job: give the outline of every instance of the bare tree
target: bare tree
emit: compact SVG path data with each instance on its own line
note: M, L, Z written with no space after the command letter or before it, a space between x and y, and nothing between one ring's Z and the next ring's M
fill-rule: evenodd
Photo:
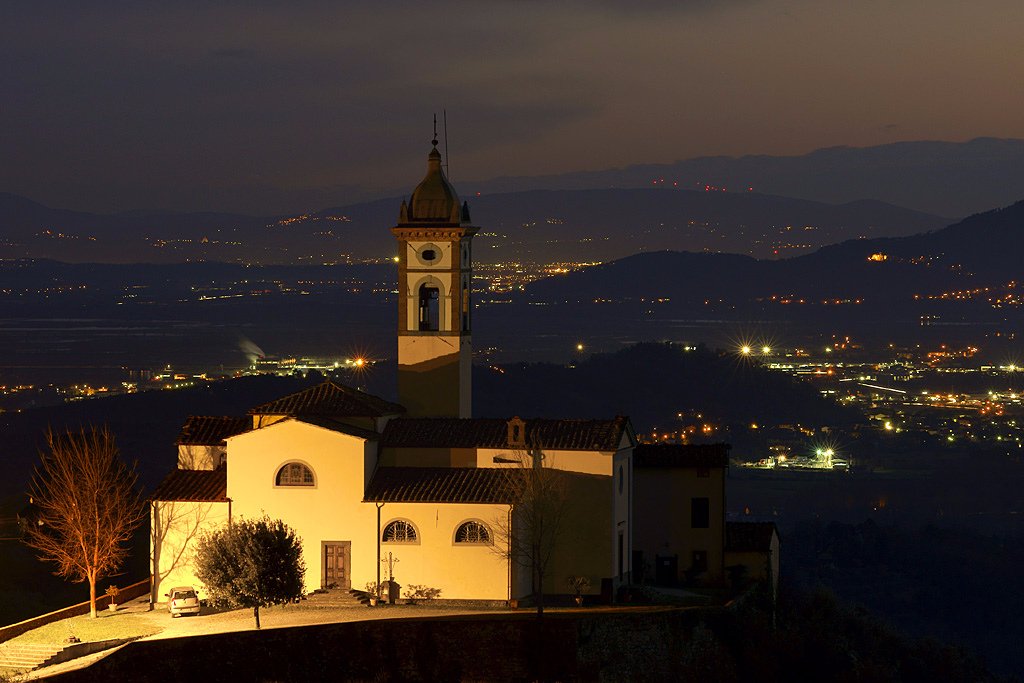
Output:
M509 490L516 501L508 518L495 520L495 551L509 560L530 571L532 592L535 600L538 618L544 615L544 586L554 554L564 530L564 523L568 510L568 498L567 484L564 474L546 463L543 449L538 445L514 453L515 464L506 468Z
M57 434L49 430L46 435L48 453L44 453L31 481L30 494L39 511L39 522L27 530L26 543L38 551L42 559L54 562L57 566L55 574L79 582L89 582L91 617L96 618L96 584L98 579L112 575L121 565L129 553L125 545L144 517L144 513L134 467L130 468L121 460L112 434L105 427Z

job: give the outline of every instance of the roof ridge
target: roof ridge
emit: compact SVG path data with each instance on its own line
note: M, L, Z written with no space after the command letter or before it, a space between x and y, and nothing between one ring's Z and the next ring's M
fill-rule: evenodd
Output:
M251 408L247 413L251 415L274 414L299 415L305 413L317 413L323 411L323 405L332 401L348 400L348 405L334 406L336 415L359 416L379 416L389 414L403 414L406 408L398 404L341 383L331 378L317 384Z

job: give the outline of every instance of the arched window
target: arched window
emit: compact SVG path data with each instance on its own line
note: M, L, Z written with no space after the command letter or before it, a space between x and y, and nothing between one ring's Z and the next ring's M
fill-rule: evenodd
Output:
M439 288L424 284L420 286L418 298L419 302L419 331L438 331L440 322L439 299Z
M278 471L275 480L275 485L280 486L315 486L315 481L314 474L310 468L303 464L298 462L292 462L284 465Z
M461 524L457 529L455 535L455 543L460 544L491 544L491 534L489 528L484 524L477 521L471 520Z
M384 528L382 535L382 541L389 543L414 543L418 542L418 537L416 529L410 521L398 519L388 523Z

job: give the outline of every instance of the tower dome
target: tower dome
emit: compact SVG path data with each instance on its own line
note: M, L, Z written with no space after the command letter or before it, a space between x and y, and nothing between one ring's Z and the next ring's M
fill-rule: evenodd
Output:
M442 170L441 155L436 146L436 138L433 142L434 146L428 157L428 167L426 175L413 192L408 203L403 202L400 218L400 223L438 222L459 224L469 220L459 202L458 196Z

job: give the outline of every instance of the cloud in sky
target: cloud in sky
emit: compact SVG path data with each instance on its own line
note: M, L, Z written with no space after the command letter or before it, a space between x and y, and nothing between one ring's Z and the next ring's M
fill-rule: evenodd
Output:
M528 2L207 2L145 3L98 0L87 3L10 3L0 10L0 87L5 94L0 126L11 133L0 138L0 188L56 205L102 211L149 207L275 212L337 204L408 187L418 179L429 144L431 114L447 107L455 179L554 172L666 161L704 154L800 153L822 145L888 143L896 133L905 138L963 139L979 135L1024 136L1024 113L1015 81L1024 70L1024 51L1012 27L1024 24L1024 5L1013 0L823 3L806 0Z

